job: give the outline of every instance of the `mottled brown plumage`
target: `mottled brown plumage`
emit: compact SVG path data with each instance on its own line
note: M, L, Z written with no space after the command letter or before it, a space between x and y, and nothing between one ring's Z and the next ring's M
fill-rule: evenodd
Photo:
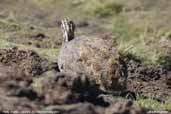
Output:
M86 36L79 37L75 37L74 39L74 33L75 27L74 23L70 23L73 22L66 19L62 22L62 30L64 34L63 34L65 41L62 45L62 46L60 50L58 58L58 62L59 68L61 72L84 73L90 76L91 78L96 80L97 84L98 84L104 89L119 89L120 83L119 85L120 75L120 71L119 62L118 58L119 58L117 49L116 42L113 38L106 38L108 37L103 38L95 37L97 38L84 37Z

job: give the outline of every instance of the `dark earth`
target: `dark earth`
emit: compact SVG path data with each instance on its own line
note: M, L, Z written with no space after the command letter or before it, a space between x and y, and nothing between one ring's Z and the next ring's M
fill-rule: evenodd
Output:
M160 102L164 102L165 98L169 97L171 94L171 73L163 68L150 65L147 66L142 64L140 60L133 56L129 54L120 55L121 63L123 67L128 76L127 83L127 90L131 92L124 93L126 95L118 94L118 96L121 96L120 100L116 99L112 99L112 92L107 93L100 90L98 85L96 84L94 80L83 74L78 75L65 73L60 73L55 63L50 63L45 59L41 58L38 54L33 51L26 51L15 48L11 49L0 49L0 87L1 92L0 103L1 110L39 110L46 109L52 111L56 111L60 114L79 114L84 112L86 114L114 114L116 113L123 114L127 113L132 114L141 114L146 113L147 109L139 108L133 105L132 99L135 100L138 95L142 96L145 98L152 98ZM42 77L40 91L37 91L33 85L34 81L33 80L37 77ZM131 93L130 97L127 98L132 100L124 100L125 96L127 96L127 93ZM45 76L46 72L51 72L51 76Z

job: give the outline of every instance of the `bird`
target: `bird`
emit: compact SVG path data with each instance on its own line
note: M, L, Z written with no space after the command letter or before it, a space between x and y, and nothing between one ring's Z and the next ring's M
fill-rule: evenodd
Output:
M119 61L119 53L116 45L116 41L114 38L92 37L82 36L76 37L75 34L75 29L76 27L73 21L68 18L66 18L61 21L61 30L63 34L63 42L58 55L58 65L60 72L67 72L79 74L85 74L93 80L95 80L97 84L98 85L104 90L119 90L125 88L126 82L126 76L120 76L122 75L120 66Z

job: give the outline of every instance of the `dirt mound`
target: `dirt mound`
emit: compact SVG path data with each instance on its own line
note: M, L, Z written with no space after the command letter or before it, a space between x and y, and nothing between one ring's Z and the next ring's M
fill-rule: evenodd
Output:
M1 49L0 52L0 88L4 91L2 95L6 96L22 98L26 98L30 100L34 100L39 99L39 97L32 87L31 85L33 81L33 77L42 73L48 69L48 65L44 64L45 60L39 57L36 53L32 51L27 51L19 50L16 48L12 48L14 49Z
M33 89L31 86L31 85L33 81L33 79L31 77L24 74L18 71L13 67L9 66L0 65L0 73L1 71L0 80L0 89L4 91L2 95L7 96L13 96L22 98L26 98L30 100L33 100L38 99L38 95L37 94Z
M95 81L91 80L86 76L81 74L79 75L64 73L58 73L53 77L49 77L51 78L42 81L42 95L44 96L46 105L47 104L68 104L81 102L86 101L92 102L96 102L97 98L98 95L100 91L99 91L98 87L95 83Z
M134 106L132 101L124 101L116 100L112 105L105 110L105 114L146 114L146 111L144 109Z
M33 102L28 99L23 97L24 98L18 97L7 95L7 91L5 91L3 87L5 86L0 86L0 95L1 93L0 100L0 112L7 111L21 111L25 110L25 111L27 110L28 111L40 109L41 106L39 105L37 105Z
M24 72L20 71L19 66L22 64L15 61L23 61L23 59L31 60L26 57L21 57L22 59L16 58L19 56L13 56L14 58L9 61L4 62L6 59L1 59L3 64L0 64L0 95L1 93L0 102L0 111L9 110L15 110L20 111L27 110L27 111L31 110L35 111L45 109L49 110L56 111L63 114L101 114L116 114L114 113L124 114L125 112L131 114L139 114L139 112L144 113L143 110L136 107L131 103L125 100L121 102L122 101L116 101L116 99L105 101L105 97L98 97L104 94L99 88L99 86L88 76L81 74L78 75L65 73L55 72L53 76L49 77L43 77L41 91L40 93L36 92L32 86L34 77L28 75ZM16 52L20 50L11 49L9 53ZM121 107L121 111L119 107ZM4 57L1 55L2 58Z
M41 107L38 106L26 99L23 99L15 97L11 97L3 96L1 94L0 99L0 112L3 111L1 112L6 111L32 111L30 110L35 111Z
M41 58L38 54L33 51L30 51L20 50L16 48L12 48L14 49L0 49L0 62L6 65L10 66L14 66L19 69L27 75L31 75L34 76L39 75L46 71L47 69L48 71L48 61L44 59Z
M28 110L26 111L33 110L37 111L36 110L40 109L40 105L38 105L34 102L39 99L39 97L32 87L31 88L31 84L33 81L32 77L29 75L24 74L26 73L21 72L19 68L15 67L17 65L12 65L8 66L3 64L0 64L0 95L1 93L0 100L0 112L3 111L7 110L8 111L19 111Z
M129 54L122 56L123 61L125 62L127 67L126 70L128 77L127 84L127 88L134 92L138 94L140 93L141 95L156 99L163 101L167 98L171 96L170 82L169 80L171 76L170 77L169 71L168 71L161 66L147 65L143 64L140 59L130 54Z
M171 72L168 72L166 82L166 84L169 89L171 89Z
M34 78L41 78L39 77L33 77L43 73L48 70L50 64L44 65L46 61L38 56L35 52L31 51L25 51L14 48L15 49L0 49L0 95L1 93L0 102L0 111L9 109L14 110L40 110L46 108L49 110L58 111L59 113L68 114L82 113L89 114L113 114L117 113L122 114L126 113L131 114L135 114L146 113L143 109L137 107L131 102L126 100L118 101L110 93L111 99L104 96L109 94L109 93L101 91L99 85L96 84L95 80L91 79L90 77L83 74L74 74L68 73L54 72L53 76L47 77L49 76L42 77L43 79L41 82L41 92L36 92L32 85ZM171 74L163 69L162 67L149 65L147 66L141 63L141 61L129 55L123 57L122 61L120 61L122 70L127 73L128 77L128 81L127 86L128 89L137 93L140 93L145 96L152 96L162 101L166 97L170 96L171 90L171 83L170 85ZM55 63L53 67L57 67Z
M56 111L61 114L146 114L146 111L144 109L136 107L136 105L135 107L131 101L122 100L124 101L118 100L116 100L111 106L106 108L102 107L100 107L93 105L89 103L81 103L69 105L52 106L45 108L48 110Z
M65 105L51 106L50 106L45 109L58 112L60 114L102 114L103 111L104 113L104 109L99 107L98 109L96 106L95 106L89 103L77 103L79 104Z

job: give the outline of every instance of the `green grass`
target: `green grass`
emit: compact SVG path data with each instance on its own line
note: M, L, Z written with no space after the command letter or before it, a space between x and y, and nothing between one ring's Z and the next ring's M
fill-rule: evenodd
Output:
M35 78L33 81L32 87L33 87L36 92L41 93L42 91L42 81L43 81L45 77L40 77L42 78Z
M163 45L162 46L160 41L162 37L163 39L163 35L156 36L156 34L154 35L148 34L150 33L142 33L138 35L140 36L132 35L131 39L130 36L125 36L120 39L120 44L119 48L121 52L125 52L130 53L137 56L141 58L143 58L143 62L146 64L162 65L163 66L170 67L170 61L169 63L171 56L171 51L170 53L171 47L170 49L169 45L163 43ZM124 32L123 34L125 34ZM165 34L164 32L163 34ZM124 38L125 37L127 38Z
M150 109L157 111L171 111L171 103L166 101L166 103L162 103L151 99L138 99L136 102L137 105L145 108Z
M41 93L42 91L42 81L47 80L49 78L54 76L54 72L53 71L50 71L46 72L46 73L41 76L43 77L36 77L33 79L33 83L32 86L36 92Z
M22 29L21 28L18 24L11 22L3 20L0 20L0 31L14 31Z
M169 46L169 45L163 43L162 46L160 40L164 39L169 40L170 32L171 32L167 27L165 28L160 28L159 30L155 29L156 28L151 29L151 25L145 24L150 22L145 22L148 20L141 19L137 19L139 20L134 22L129 19L130 17L122 15L123 16L116 16L113 20L113 29L112 27L113 33L114 33L119 35L118 39L119 43L119 47L120 51L125 53L130 53L137 56L141 58L143 58L143 62L146 64L151 64L160 65L168 67L170 67L169 61L171 57L171 52L168 50L171 50L171 49Z
M126 42L131 40L135 38L138 38L142 30L141 29L133 28L133 26L127 22L127 21L126 17L120 16L115 17L113 20L113 24L111 25L113 25L112 29L114 33L118 33L120 37L119 41L120 40Z
M99 2L101 1L95 0L97 1L93 4L91 4L95 6L94 7L90 12L92 12L95 16L102 17L106 17L111 16L115 14L117 14L121 12L123 7L122 5L113 1L108 2L107 0L107 2L105 1Z

